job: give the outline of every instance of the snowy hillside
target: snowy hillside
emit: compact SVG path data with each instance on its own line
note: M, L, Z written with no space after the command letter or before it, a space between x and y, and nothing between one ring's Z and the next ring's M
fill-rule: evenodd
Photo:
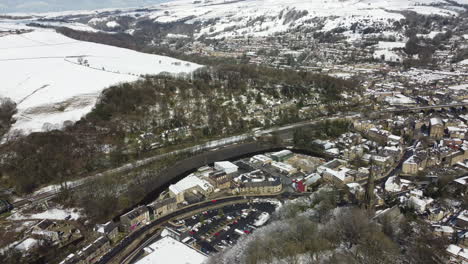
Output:
M162 72L177 73L188 73L201 66L166 57L141 53L125 49L104 45L73 40L48 29L37 29L29 33L21 34L0 34L0 69L3 78L0 88L0 96L12 98L17 104L18 112L16 116L17 122L13 126L12 130L20 129L27 133L52 128L61 127L64 121L77 121L92 109L101 91L111 85L123 82L135 81L143 74L157 74ZM0 24L4 29L5 25Z
M65 26L77 29L81 27L84 31L86 26L111 31L120 31L124 29L131 33L138 29L139 22L146 21L163 24L180 22L196 26L195 37L205 36L215 38L243 36L249 35L256 36L264 36L296 28L311 28L322 31L328 31L338 28L348 28L357 23L370 27L374 27L384 29L392 26L394 22L404 18L402 12L414 12L425 15L436 14L442 16L455 16L466 10L467 0L325 0L179 0L169 2L145 8L133 9L65 12L42 14L35 14L36 18L61 21L65 20L71 22ZM133 19L129 25L120 25L118 20L123 17ZM79 26L80 23L87 24Z
M315 26L314 19L328 17L322 30L332 29L341 26L349 26L354 22L377 23L390 23L405 17L394 11L412 11L422 14L437 14L445 16L457 15L457 11L463 10L443 0L322 0L307 1L299 0L251 0L227 1L223 0L203 1L180 0L161 5L161 10L152 12L149 16L156 21L165 23L193 17L185 23L193 23L197 21L205 21L214 20L213 24L202 28L198 35L216 35L216 37L224 37L249 34L258 35L266 35L276 32L284 31L291 27L303 25Z

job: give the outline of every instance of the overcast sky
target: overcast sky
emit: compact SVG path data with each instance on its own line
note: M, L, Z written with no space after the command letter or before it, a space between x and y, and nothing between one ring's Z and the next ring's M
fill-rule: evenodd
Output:
M167 0L0 0L0 13L25 12L44 12L72 10L95 9L107 8L122 7L139 7L169 1Z

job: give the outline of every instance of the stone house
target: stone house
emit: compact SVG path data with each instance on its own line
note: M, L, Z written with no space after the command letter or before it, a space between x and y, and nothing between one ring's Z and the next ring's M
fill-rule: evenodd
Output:
M120 217L120 225L122 229L123 232L131 232L137 229L141 226L145 224L150 220L148 208L145 206L141 206L125 214Z

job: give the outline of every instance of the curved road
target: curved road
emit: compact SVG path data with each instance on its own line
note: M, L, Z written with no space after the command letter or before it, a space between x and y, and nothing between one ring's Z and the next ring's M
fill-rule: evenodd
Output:
M284 193L283 194L250 196L239 196L223 198L211 201L207 201L191 206L186 207L155 220L135 231L125 238L116 246L103 256L97 263L98 264L110 263L123 251L135 241L139 239L143 239L136 251L143 247L150 240L154 239L155 234L151 234L151 236L145 239L145 237L149 231L157 226L162 224L172 219L186 214L192 212L210 208L214 206L219 206L234 202L234 201L245 202L258 198L273 198L284 199L310 195L310 193L296 193L292 194ZM129 255L125 256L125 259L131 259L136 253L133 249Z

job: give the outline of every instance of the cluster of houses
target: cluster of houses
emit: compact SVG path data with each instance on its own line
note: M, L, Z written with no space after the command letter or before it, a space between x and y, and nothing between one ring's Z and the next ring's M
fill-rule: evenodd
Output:
M417 127L427 127L423 131L431 141L427 142L417 141L414 147L413 154L408 159L404 161L402 171L403 175L416 175L428 168L435 167L448 167L457 166L461 168L468 168L464 161L468 159L468 144L467 137L468 125L464 115L458 118L449 118L443 119L439 117L430 118L427 122L418 122Z
M468 143L466 110L452 109L447 111L433 111L426 113L418 113L410 115L390 117L386 120L369 122L357 121L354 127L361 131L371 131L372 136L376 141L380 135L389 134L384 132L377 132L384 126L386 131L396 131L400 134L409 136L406 143L410 146L404 148L404 154L401 160L400 172L385 179L385 185L376 187L375 193L377 197L378 205L386 206L382 201L382 197L395 201L399 207L413 212L432 226L435 234L446 237L451 243L447 250L451 258L452 263L466 263L468 259L468 242L466 238L468 234L468 212L466 208L466 196L468 192ZM394 141L397 137L387 136L387 143Z
M315 140L314 143L321 147L324 152L335 159L319 167L316 172L323 174L324 178L331 180L334 182L346 184L352 182L357 182L361 183L367 180L370 173L369 169L372 165L375 179L386 176L391 169L399 162L403 154L403 138L392 134L388 131L370 122L360 121L353 122L353 132L348 132L343 134L337 138L332 140Z
M458 199L453 198L449 199L435 198L431 197L425 190L430 183L426 181L419 181L406 177L393 176L387 179L384 186L384 190L377 190L376 193L394 198L397 202L398 207L408 209L412 211L419 217L432 226L434 234L447 238L451 243L447 250L451 257L451 263L466 263L468 260L467 256L468 248L468 211L462 198L468 194L468 176L463 177L452 180L444 187L444 192L453 193L460 195Z

